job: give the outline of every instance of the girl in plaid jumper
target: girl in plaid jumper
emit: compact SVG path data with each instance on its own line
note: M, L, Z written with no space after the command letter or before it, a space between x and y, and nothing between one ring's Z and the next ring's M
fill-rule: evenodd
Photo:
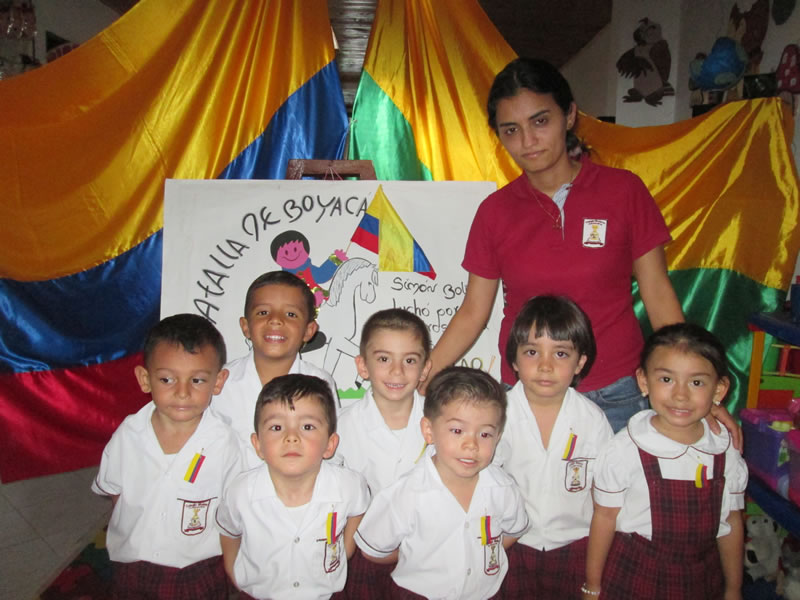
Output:
M722 401L730 386L724 349L713 335L696 325L682 323L664 327L654 333L645 345L636 378L643 394L648 395L652 408L632 417L626 429L620 431L599 455L593 490L595 505L588 544L586 581L581 588L585 599L659 598L687 600L741 599L743 528L740 514L748 475L744 461L731 444L727 430L715 435L704 420L713 404Z

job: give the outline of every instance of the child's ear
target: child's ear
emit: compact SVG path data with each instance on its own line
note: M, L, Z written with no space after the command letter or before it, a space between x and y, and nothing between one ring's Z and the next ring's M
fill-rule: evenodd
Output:
M421 371L420 382L425 381L432 367L432 363L431 359L427 359L423 368L422 373Z
M250 335L248 322L246 317L242 316L239 320L239 324L242 332L245 338L250 339Z
M250 438L252 446L253 446L258 456L262 460L266 460L262 454L257 433L252 433Z
M728 377L723 377L718 380L716 387L713 402L718 405L725 397L730 387L730 381Z
M575 375L579 374L582 370L585 364L588 359L587 355L583 354L582 354L579 359L578 363L574 372Z
M636 377L639 388L643 396L649 395L649 393L645 371L639 366L636 371Z
M152 389L150 384L148 371L143 365L139 365L135 367L135 375L140 388L143 393L151 393Z
M359 354L354 358L358 374L361 378L365 380L369 380L369 373L367 368L365 359Z
M323 459L328 459L334 456L336 450L338 446L339 441L339 437L337 433L334 433L329 436L328 444L325 451L323 455Z
M220 394L227 379L229 375L229 371L224 368L218 372L215 383L213 391L213 395L217 395Z
M434 443L432 429L432 424L431 420L426 417L422 417L420 421L420 425L422 434L426 444L430 445Z
M316 333L318 329L318 324L316 320L312 320L307 324L303 338L303 341L306 342L310 341Z

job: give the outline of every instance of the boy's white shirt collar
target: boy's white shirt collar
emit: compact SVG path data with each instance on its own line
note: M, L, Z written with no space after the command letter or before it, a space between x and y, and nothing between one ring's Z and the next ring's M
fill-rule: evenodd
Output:
M631 417L627 425L627 431L636 446L648 453L659 458L668 459L676 459L685 454L691 449L703 453L713 455L724 453L731 444L729 432L722 425L720 434L714 434L710 429L705 419L701 420L704 431L702 436L695 444L688 445L677 442L658 432L652 424L652 419L657 413L651 409L647 409L638 413Z
M376 403L370 387L362 400L364 401L363 407L365 416L364 424L364 429L371 431L389 429ZM422 398L416 390L414 392L412 408L409 414L409 420L407 424L407 428L414 426L419 427L419 419L416 423L412 423L415 413L422 417Z
M340 468L332 465L326 465L325 460L323 460L316 478L310 502L339 502L343 499L328 470L330 468ZM253 490L253 500L260 500L276 498L280 500L269 472L268 465L266 463L255 468L259 470L256 478Z

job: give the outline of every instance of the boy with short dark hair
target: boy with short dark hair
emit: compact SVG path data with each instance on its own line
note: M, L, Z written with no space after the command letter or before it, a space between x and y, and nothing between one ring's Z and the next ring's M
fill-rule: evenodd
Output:
M260 467L241 473L225 492L217 515L226 570L246 598L327 598L344 588L347 573L347 560L354 550L353 535L369 502L368 488L359 473L324 461L334 454L338 440L336 432L336 406L327 384L315 376L292 374L275 378L264 386L256 404L255 431L251 437L253 447L263 461Z
M263 386L275 377L292 373L313 375L324 379L329 386L335 400L338 399L336 384L329 373L300 358L299 350L315 335L317 330L315 298L305 283L295 275L284 271L271 271L260 276L251 283L246 294L244 314L239 320L242 332L252 345L251 351L246 355L230 362L226 367L230 373L224 392L212 403L212 411L235 430L244 446L249 468L261 464L250 443L254 405Z
M391 576L393 589L374 597L411 598L429 597L488 598L497 594L507 569L505 550L529 527L522 497L513 480L491 461L505 422L506 406L505 392L500 384L485 372L464 367L449 367L435 376L428 387L421 427L425 441L434 448L408 473L376 495L356 534L356 543L368 559L384 563L399 561Z
M114 568L112 587L113 597L119 599L191 597L196 598L225 598L227 589L218 532L213 523L213 514L224 487L244 466L239 443L231 429L206 410L213 395L219 393L226 380L224 340L221 335L209 321L197 315L179 314L162 320L148 334L144 347L144 364L134 368L141 390L152 395L152 402L124 420L105 448L98 474L92 488L95 493L111 496L114 506L107 534L107 545Z

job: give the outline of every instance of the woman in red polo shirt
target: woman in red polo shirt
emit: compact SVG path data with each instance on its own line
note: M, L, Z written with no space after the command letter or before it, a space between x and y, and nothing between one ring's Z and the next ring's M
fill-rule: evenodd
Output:
M604 410L615 432L624 426L630 416L648 406L633 377L644 341L632 304L631 276L635 277L652 329L685 320L667 273L664 246L671 238L662 215L642 180L629 171L598 165L581 154L580 142L573 132L578 112L568 83L553 65L541 60L517 58L497 74L488 98L488 122L523 173L519 177L485 199L474 217L462 265L470 274L465 300L432 352L433 373L458 360L477 338L487 322L501 280L506 303L499 341L503 381L512 386L517 379L511 366L505 360L505 347L510 327L520 307L530 296L554 294L569 296L590 316L597 343L597 360L578 388Z

